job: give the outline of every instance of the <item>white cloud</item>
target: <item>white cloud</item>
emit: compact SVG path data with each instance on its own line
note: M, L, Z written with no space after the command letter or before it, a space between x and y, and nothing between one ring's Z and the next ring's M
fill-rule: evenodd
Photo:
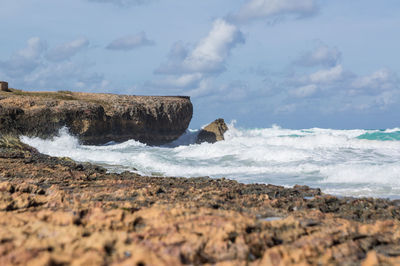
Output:
M376 71L369 75L363 76L356 79L351 84L353 88L357 89L372 90L376 91L383 90L387 90L391 89L398 88L399 80L397 76L393 73L387 69L381 69Z
M186 91L186 94L192 97L199 97L203 96L208 95L213 92L213 88L212 83L210 78L205 78L200 80L198 85L196 88Z
M19 51L18 51L16 56L19 57L26 59L35 59L39 58L43 51L47 50L47 44L38 37L32 37L34 38L30 38L27 42L27 47Z
M234 47L239 43L243 43L244 39L242 34L235 25L229 23L222 19L217 19L213 24L212 28L208 35L198 43L198 44L188 57L185 58L183 62L183 66L190 71L203 72L212 72L219 71L224 67L223 65L231 50Z
M376 104L380 109L384 109L393 104L399 103L398 102L399 96L399 92L397 91L386 91L377 96L375 99Z
M190 53L181 43L176 43L172 48L169 55L167 63L163 64L154 72L158 74L175 74L198 73L219 73L224 71L225 67L225 63L232 49L238 44L244 42L243 34L240 31L235 25L229 23L222 19L218 19L214 21L213 26L208 35L199 42Z
M69 59L76 54L89 46L89 41L85 38L78 38L78 39L68 42L62 44L52 49L46 54L46 58L50 61L56 62L61 61L63 61Z
M338 64L341 58L341 52L336 48L332 48L328 46L321 44L313 50L304 54L298 59L294 62L298 65L309 67L319 66L320 65L330 67L332 67Z
M126 51L134 49L140 47L145 46L149 46L154 44L154 41L148 39L146 36L145 32L140 32L139 34L126 36L117 39L111 42L106 48L112 50L122 50Z
M284 15L293 15L297 17L305 17L314 14L318 11L318 6L315 0L249 0L242 7L237 14L233 16L235 20L243 21L247 21L257 19L274 17Z
M186 91L183 93L197 97L207 95L214 89L210 84L213 77L220 74L225 71L225 64L233 48L237 45L244 42L244 36L235 25L229 23L222 19L218 19L213 22L213 26L208 34L196 44L192 50L187 49L185 45L181 42L175 43L169 53L167 62L160 65L155 71L156 74L168 75L166 79L151 82L157 86L162 86L180 88Z
M201 80L202 80L203 76L201 73L196 73L192 74L185 74L178 76L169 76L161 80L157 80L150 83L150 85L152 85L167 88L192 88L198 85Z
M167 62L162 64L155 70L155 74L170 74L168 75L176 74L178 75L183 73L184 72L188 72L183 70L182 62L183 62L188 55L189 52L185 45L180 41L174 44L170 50L167 58Z
M364 94L360 94L354 97L348 97L342 101L347 102L343 107L342 111L355 110L361 112L369 113L373 110L386 110L400 101L400 94L398 90L391 90L389 91L383 91L378 94L374 95Z
M12 55L10 59L5 61L0 61L0 69L7 75L11 77L18 77L24 75L33 71L41 64L41 58L44 52L47 48L47 44L38 37L33 37L28 40L26 47L18 51L13 55Z
M326 70L320 70L316 72L309 75L309 80L313 83L328 83L333 82L338 80L342 77L343 71L343 69L341 65L336 66Z
M286 100L288 105L299 103L297 98L303 98L312 97L313 104L312 107L324 113L343 112L347 112L368 113L378 111L387 110L400 101L400 80L397 75L388 69L380 69L368 75L363 76L359 76L348 71L344 71L342 65L338 65L329 69L323 69L302 77L289 79L282 86L290 86L286 93ZM305 110L310 106L304 102L301 108ZM290 109L283 108L285 112L294 111L298 109Z
M33 72L27 75L17 82L23 82L24 85L31 87L46 88L46 89L69 90L78 89L87 91L90 90L96 90L98 91L104 89L108 84L103 74L90 72L87 70L92 66L88 63L83 63L79 64L71 61L63 61L65 62L44 64Z
M65 60L75 54L88 45L87 39L78 39L56 47L46 54L47 46L46 42L37 37L28 40L25 48L18 51L6 61L0 61L0 74L16 88L27 88L56 89L60 90L65 89L79 89L81 90L104 89L108 83L102 74L88 70L94 65L86 61L73 62L72 60Z
M294 96L299 98L303 98L311 96L317 91L318 87L314 84L310 84L310 85L303 86L292 90L291 89L290 94Z
M224 95L224 97L219 97L219 94L218 96L220 99L220 101L241 101L245 99L248 95L248 93L249 89L247 84L239 80L235 80L237 81L233 81L228 84L222 85L219 90L221 95Z

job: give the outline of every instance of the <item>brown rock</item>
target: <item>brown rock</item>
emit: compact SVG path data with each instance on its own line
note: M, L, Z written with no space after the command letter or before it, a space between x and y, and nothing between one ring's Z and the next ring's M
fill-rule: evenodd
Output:
M224 119L220 118L219 118L202 129L201 130L198 135L196 143L200 143L205 142L214 143L218 141L224 140L224 134L228 129L227 125L225 124Z
M170 142L176 139L185 132L191 120L193 108L189 97L179 96L174 97L140 96L87 93L76 93L67 91L53 92L29 92L14 90L10 93L0 93L0 133L34 136L48 138L57 134L60 128L64 126L68 127L71 133L79 137L82 142L88 144L102 144L112 141L120 142L133 139L152 145L158 145Z
M379 260L376 251L369 251L365 259L362 263L362 266L375 266L379 265Z
M0 91L8 92L12 92L11 91L8 87L8 83L4 81L0 81Z
M323 194L320 190L301 185L290 188L259 184L242 184L228 179L155 177L141 176L127 172L119 174L107 173L103 168L88 164L79 164L64 158L49 157L22 145L7 146L0 143L0 265L400 265L400 205L398 201L366 198L339 198Z

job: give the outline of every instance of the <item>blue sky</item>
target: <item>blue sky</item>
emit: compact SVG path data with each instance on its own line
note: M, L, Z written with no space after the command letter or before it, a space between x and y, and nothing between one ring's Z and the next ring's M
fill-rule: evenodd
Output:
M241 127L268 127L275 124L288 128L322 127L327 128L391 128L399 126L400 72L399 48L400 41L400 5L397 0L374 1L370 0L338 1L314 0L132 0L2 0L0 4L0 80L8 80L11 87L30 90L64 90L144 95L190 95L195 108L191 127L196 128L222 116L228 121L235 119Z

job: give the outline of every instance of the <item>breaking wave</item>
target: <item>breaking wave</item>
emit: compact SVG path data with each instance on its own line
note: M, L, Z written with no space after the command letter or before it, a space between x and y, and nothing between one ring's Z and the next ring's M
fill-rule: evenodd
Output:
M275 126L270 128L250 129L237 128L231 123L223 141L212 144L206 143L194 144L199 130L188 130L180 139L161 147L152 147L131 139L123 143L112 143L102 146L81 145L76 137L71 136L65 128L60 131L59 136L51 140L44 140L37 138L21 137L22 141L36 148L43 153L54 156L67 156L78 161L87 161L102 165L114 172L133 171L145 175L194 177L198 176L223 177L237 180L244 183L268 183L287 186L298 184L321 188L324 192L338 195L365 196L400 198L400 129L372 130L338 130L317 128L298 130L286 129Z

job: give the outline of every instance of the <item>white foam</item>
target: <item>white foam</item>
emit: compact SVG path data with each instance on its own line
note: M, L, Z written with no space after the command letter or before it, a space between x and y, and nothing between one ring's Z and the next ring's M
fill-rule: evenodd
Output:
M383 131L386 133L400 132L400 128L394 128L392 129L387 129Z
M55 156L67 156L79 161L88 161L102 164L115 171L138 169L138 173L171 176L185 176L190 177L199 176L226 177L249 183L255 182L291 186L295 184L304 184L315 187L320 187L325 191L343 195L374 196L400 195L400 141L385 141L361 139L356 138L366 133L383 132L390 133L400 131L400 129L389 129L384 131L372 130L337 130L316 128L301 130L284 129L277 126L263 129L241 129L235 127L235 123L231 122L224 141L213 144L206 143L194 144L199 130L189 130L178 140L162 147L152 147L133 140L122 143L102 146L81 146L76 138L68 134L66 129L61 130L59 136L51 140L43 140L36 138L22 137L22 141L37 148L40 152Z
M325 167L321 167L321 174L326 177L320 182L331 183L346 183L361 184L366 183L372 185L388 185L394 187L400 187L400 163L372 164L369 165L365 163L346 163L344 164L332 165Z

